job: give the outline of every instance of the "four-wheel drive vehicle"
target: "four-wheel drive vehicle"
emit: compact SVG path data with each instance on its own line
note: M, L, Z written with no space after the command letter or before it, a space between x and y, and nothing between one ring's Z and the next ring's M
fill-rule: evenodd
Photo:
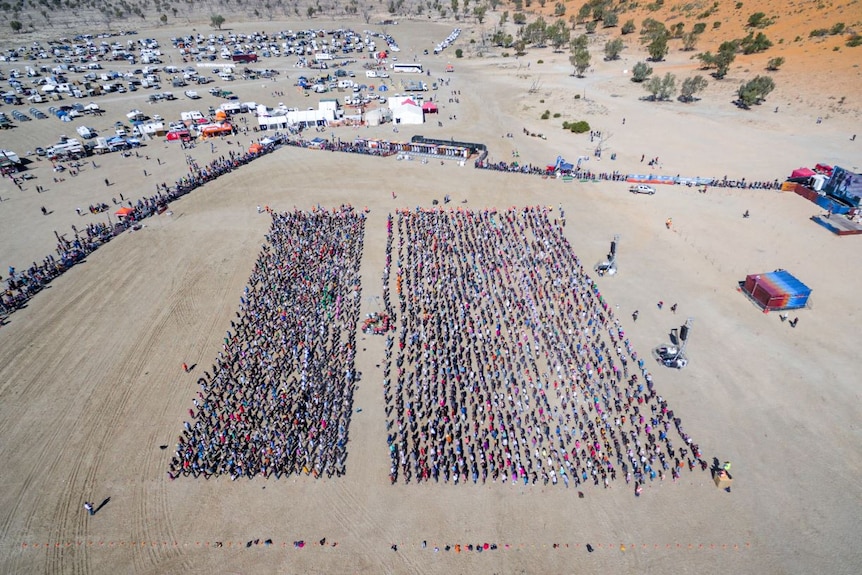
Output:
M651 195L655 194L655 189L649 185L641 184L636 184L638 185L633 185L628 188L631 193L646 194Z

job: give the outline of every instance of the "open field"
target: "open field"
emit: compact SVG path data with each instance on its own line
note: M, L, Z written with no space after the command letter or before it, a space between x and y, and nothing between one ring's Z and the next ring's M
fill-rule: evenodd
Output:
M675 572L856 573L862 566L858 545L862 426L858 365L858 325L862 318L856 287L862 284L858 238L833 236L807 219L819 209L796 195L770 191L661 187L653 197L628 194L624 183L573 183L445 165L283 148L191 193L138 231L122 234L54 282L0 328L0 486L0 571L7 573L468 573ZM368 209L362 264L362 315L379 310L387 213L441 201L446 193L457 207L562 206L567 214L566 236L586 266L603 258L613 234L620 234L620 274L596 280L641 356L687 317L693 318L689 367L679 372L652 366L657 391L669 402L707 458L733 461L733 493L716 490L707 473L685 471L679 481L649 482L639 498L619 479L608 489L554 486L389 484L382 378L385 340L359 333L356 366L363 375L355 394L346 476L333 479L169 479L165 473L196 390L196 379L216 358L271 221L257 205L283 210L350 205ZM729 102L745 71L711 84L697 104L644 102L643 91L624 74L643 54L605 63L594 53L594 70L583 79L573 79L567 55L537 49L522 57L453 60L452 47L439 57L419 56L438 78L449 60L457 67L435 96L442 106L440 120L393 134L391 126L327 130L345 141L357 134L405 140L414 134L487 143L491 159L539 164L590 155L596 143L558 128L563 120L585 119L609 137L602 158L585 163L591 170L772 180L820 160L860 172L860 102L829 110L830 97L859 97L859 69L826 88L782 82L764 105L742 112ZM30 166L36 177L19 191L6 179L0 189L0 266L24 267L53 250L54 234L107 216L75 215L76 206L153 194L155 184L174 181L187 170L183 151L156 139L128 158L109 154L59 183L46 160ZM797 329L759 311L734 289L745 274L787 268L814 290L811 309L800 311ZM86 121L105 131L130 108L168 117L219 102L214 98L147 105L142 92L98 99L107 114ZM278 82L238 81L229 86L245 101L313 106L292 84L298 72L284 58ZM0 146L21 154L73 130L52 118L0 133ZM405 62L447 35L453 24L405 22L387 29L401 44ZM185 151L202 163L252 141L252 133ZM656 70L692 71L688 55L672 53ZM488 553L446 551L444 545L497 543ZM308 21L264 23L267 30L305 27ZM95 516L87 516L82 502L110 500ZM184 29L161 28L151 34L164 41ZM655 307L658 300L679 303L678 314ZM459 45L468 48L475 31L466 28ZM562 114L557 120L539 120L544 109ZM660 167L649 169L640 157L659 158ZM256 23L230 26L243 32L262 28ZM346 25L315 20L320 29ZM451 90L460 90L459 103L449 102ZM524 127L547 138L524 136ZM197 365L190 375L179 366Z

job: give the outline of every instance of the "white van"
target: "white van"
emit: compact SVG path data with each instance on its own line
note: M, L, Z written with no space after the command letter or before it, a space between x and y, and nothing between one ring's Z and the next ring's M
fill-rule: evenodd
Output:
M367 71L366 72L366 77L369 78L377 78L377 72L373 70L369 70Z
M227 81L232 81L234 80L234 76L228 71L224 71L220 73L219 72L219 76L222 80Z

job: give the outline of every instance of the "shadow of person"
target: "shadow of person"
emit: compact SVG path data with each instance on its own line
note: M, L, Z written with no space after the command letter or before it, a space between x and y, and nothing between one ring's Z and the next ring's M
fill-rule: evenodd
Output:
M111 497L108 497L100 503L98 507L97 506L93 512L93 515L97 513L111 501Z

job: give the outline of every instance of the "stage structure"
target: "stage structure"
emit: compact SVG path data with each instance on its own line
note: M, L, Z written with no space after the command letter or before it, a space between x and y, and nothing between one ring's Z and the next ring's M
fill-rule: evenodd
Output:
M808 306L810 295L812 290L789 272L781 268L772 272L748 275L744 281L740 283L740 290L759 307L766 313L770 311L800 309Z

